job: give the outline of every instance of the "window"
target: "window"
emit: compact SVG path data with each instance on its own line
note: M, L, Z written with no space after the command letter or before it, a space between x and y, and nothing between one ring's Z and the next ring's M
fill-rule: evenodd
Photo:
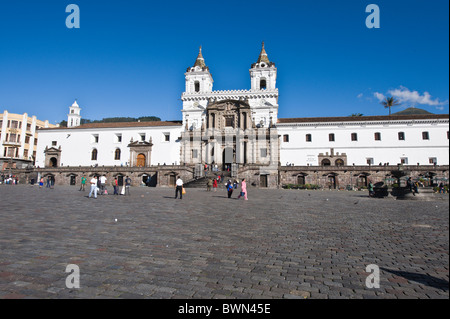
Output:
M164 133L164 141L166 142L170 142L170 133Z
M121 143L122 141L122 134L118 133L114 136L116 136L115 142L117 143Z
M376 141L381 141L381 133L380 132L376 132L374 135L375 142Z
M351 140L353 141L357 141L358 140L357 133L352 133L351 136Z
M405 140L405 133L403 132L399 132L398 135L398 140Z
M97 160L97 157L98 153L97 149L93 149L91 155L91 160Z
M195 89L194 87L195 92L199 92L200 90L200 85L199 81L195 81L194 85Z
M234 127L234 117L226 117L225 120L225 126L228 127Z
M369 165L373 165L374 163L374 159L372 158L366 158L366 163Z
M437 165L437 158L435 157L430 157L429 160L429 164Z
M121 151L118 147L115 151L114 159L116 160L120 160L121 155Z
M98 134L94 134L93 136L92 134L92 143L98 143L99 139L99 135Z
M52 141L52 146L57 146L57 141Z
M260 82L260 89L266 89L267 85L266 83L266 79L261 79Z
M425 131L423 132L422 133L422 139L425 140L429 140L429 132Z
M261 157L263 158L267 157L267 148L261 148L260 152L261 150Z
M197 158L198 155L197 150L192 150L192 158Z
M399 160L401 160L401 164L407 165L408 163L408 158L407 157L403 157Z
M26 136L25 139L25 144L29 144L30 140L30 136Z
M140 133L139 136L140 134L141 141L145 141L145 137L146 137L145 133Z
M26 149L24 149L24 153L23 154L25 155L22 155L26 158L28 158L28 150Z
M312 142L312 135L310 134L306 134L306 142Z
M27 131L31 131L31 124L29 123L27 123L27 128L26 129Z
M335 140L335 134L331 133L330 135L329 133L329 140L330 142L334 142Z
M283 142L289 142L289 134L288 136L287 134L283 136Z
M17 137L17 135L13 133L12 132L9 136L9 142L14 143L16 143Z

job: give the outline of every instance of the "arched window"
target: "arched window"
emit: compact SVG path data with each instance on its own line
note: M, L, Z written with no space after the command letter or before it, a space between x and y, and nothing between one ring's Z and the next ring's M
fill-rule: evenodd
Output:
M199 81L195 81L194 86L195 93L196 92L200 92L200 83Z
M97 149L93 149L91 155L91 160L97 160L97 157L98 153Z
M322 166L331 166L331 163L329 159L323 159L321 163Z
M266 83L266 79L264 78L263 77L260 81L260 89L266 89L267 85Z
M335 165L338 166L344 166L344 161L342 159L338 159L335 161Z
M115 151L114 159L116 160L120 160L121 155L121 151L118 147Z

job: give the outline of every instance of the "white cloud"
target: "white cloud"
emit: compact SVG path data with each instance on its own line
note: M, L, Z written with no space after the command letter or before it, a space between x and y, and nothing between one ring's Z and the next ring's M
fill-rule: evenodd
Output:
M400 101L398 102L411 104L413 106L418 104L423 105L435 106L444 105L448 103L448 101L440 102L438 98L434 99L432 97L427 91L421 94L417 91L411 91L405 87L401 86L397 89L392 89L387 92Z
M385 95L381 93L377 92L375 92L374 95L379 101L383 101L385 99Z
M359 99L363 97L363 93L361 93L357 95L357 99L358 97Z

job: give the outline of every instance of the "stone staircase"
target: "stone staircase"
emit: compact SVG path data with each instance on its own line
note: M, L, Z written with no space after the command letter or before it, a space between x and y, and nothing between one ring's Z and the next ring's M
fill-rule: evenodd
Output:
M231 178L231 172L225 171L220 171L218 172L208 172L206 176L207 177L202 177L186 182L184 185L185 188L202 188L206 189L207 185L207 182L209 178L213 179L217 178L217 176L221 175L222 179L221 184L225 183L224 179L225 180Z

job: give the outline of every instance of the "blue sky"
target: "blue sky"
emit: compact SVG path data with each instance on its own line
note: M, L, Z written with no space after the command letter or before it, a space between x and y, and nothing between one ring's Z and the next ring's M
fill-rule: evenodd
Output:
M411 106L419 107L434 113L449 113L449 0L375 0L317 1L283 0L222 0L148 1L78 0L0 1L0 112L25 113L56 124L67 118L68 108L76 98L82 109L82 117L92 120L120 116L157 116L164 120L180 120L182 104L180 98L184 88L184 71L194 64L200 44L214 80L214 90L250 89L249 67L257 60L263 40L270 60L278 67L279 117L347 116L353 113L368 115L384 115L389 113L379 103L379 98L390 95L398 97L403 103L392 112ZM66 6L73 3L80 7L80 29L66 28ZM380 29L366 28L366 6L372 3L380 7Z

